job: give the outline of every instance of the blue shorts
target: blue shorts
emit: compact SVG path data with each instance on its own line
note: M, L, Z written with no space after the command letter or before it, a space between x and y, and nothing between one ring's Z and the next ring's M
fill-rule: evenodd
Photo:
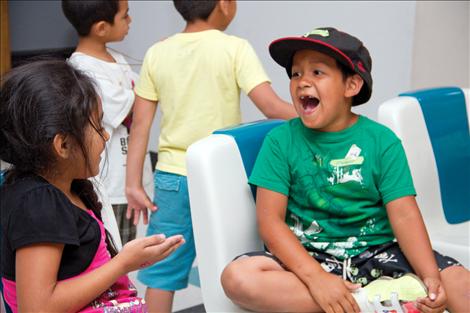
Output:
M162 233L168 237L177 234L182 234L186 242L165 259L158 262L151 266L139 271L137 276L138 280L148 287L160 289L169 291L173 291L186 288L188 285L189 274L196 255L192 227L187 180L185 176L159 171L154 174L155 190L155 197L154 202L159 209L151 214L149 224L147 230L147 236Z

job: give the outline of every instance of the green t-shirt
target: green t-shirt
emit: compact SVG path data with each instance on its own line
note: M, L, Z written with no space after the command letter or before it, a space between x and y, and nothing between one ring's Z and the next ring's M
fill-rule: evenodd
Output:
M266 136L249 180L251 184L284 194L288 197L286 216L286 223L308 251L322 251L343 260L359 254L371 246L392 241L394 237L386 212L385 204L400 197L416 195L407 161L401 142L391 130L361 115L357 122L347 129L337 132L319 132L305 127L298 117L274 129Z

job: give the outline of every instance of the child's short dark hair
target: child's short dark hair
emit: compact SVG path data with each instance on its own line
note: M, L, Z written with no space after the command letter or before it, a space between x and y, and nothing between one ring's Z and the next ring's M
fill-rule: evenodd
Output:
M219 0L173 0L174 5L177 10L182 16L186 22L192 22L198 20L207 20L210 15L216 6L218 1Z
M335 60L336 64L338 68L341 72L342 73L343 81L346 81L347 78L356 74L355 72L345 65L337 60Z
M119 0L62 0L62 9L66 17L73 26L79 35L80 36L87 36L90 32L92 25L98 22L103 21L113 24L115 15L116 15L119 9Z

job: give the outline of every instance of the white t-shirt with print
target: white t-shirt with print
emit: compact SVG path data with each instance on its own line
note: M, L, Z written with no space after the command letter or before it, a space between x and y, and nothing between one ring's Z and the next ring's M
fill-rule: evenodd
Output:
M98 89L98 93L101 97L103 110L103 123L104 127L109 134L110 138L106 145L106 149L103 153L100 168L100 177L103 185L108 193L109 199L112 204L124 204L128 202L125 196L125 185L126 163L128 147L128 130L122 123L131 111L135 98L133 88L138 76L131 68L123 56L115 51L107 50L115 58L116 63L104 61L80 52L74 52L68 60L74 67L84 72L95 80ZM143 179L143 185L149 197L153 200L154 189L152 171L149 154L147 153L144 164Z

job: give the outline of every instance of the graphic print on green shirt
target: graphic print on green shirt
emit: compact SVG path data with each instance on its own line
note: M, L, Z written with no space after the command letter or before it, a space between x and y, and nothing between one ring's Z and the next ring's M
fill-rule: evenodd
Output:
M265 139L249 181L252 184L286 195L288 199L286 223L308 251L323 251L342 260L359 254L371 246L391 241L394 237L386 213L385 204L395 199L415 193L406 158L400 140L386 127L361 116L354 125L342 131L329 133L321 132L306 128L299 119L295 119L273 130Z

